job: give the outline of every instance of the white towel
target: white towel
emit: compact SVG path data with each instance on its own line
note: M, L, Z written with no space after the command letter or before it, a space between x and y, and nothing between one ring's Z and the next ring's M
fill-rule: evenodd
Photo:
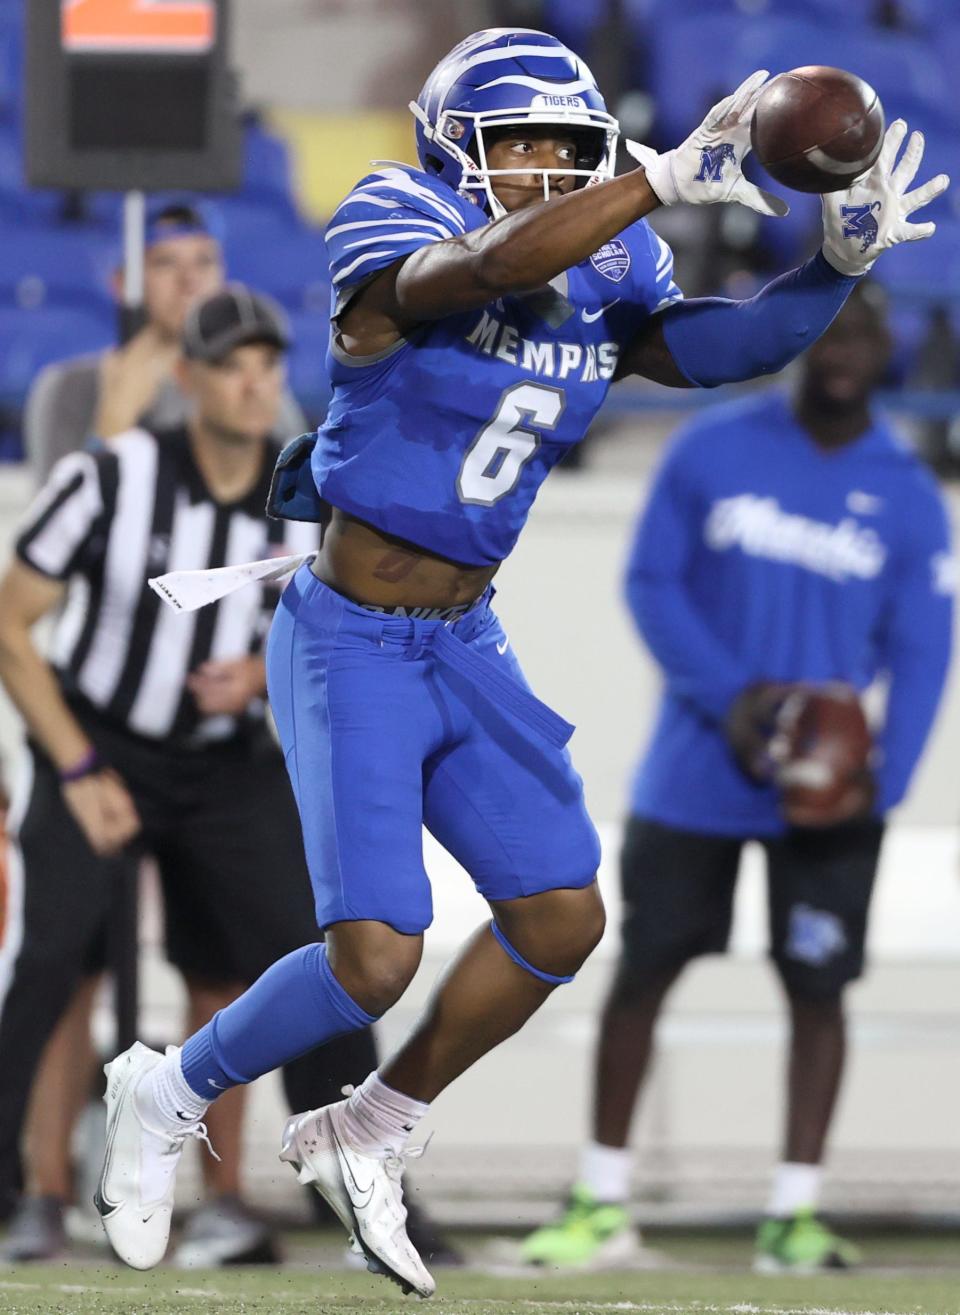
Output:
M282 579L316 557L316 551L304 554L276 557L240 565L207 570L174 571L148 580L148 584L168 606L178 611L195 611L249 584Z

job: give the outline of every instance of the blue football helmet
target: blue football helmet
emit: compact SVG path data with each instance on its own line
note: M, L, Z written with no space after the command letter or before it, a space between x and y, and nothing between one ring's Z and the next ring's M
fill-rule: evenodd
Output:
M581 59L552 35L533 30L492 28L475 33L460 43L436 66L410 109L416 120L417 147L421 166L461 193L484 193L487 211L496 219L506 213L493 192L491 178L509 174L541 174L546 200L551 176L574 175L578 187L612 178L620 124L608 112L593 75ZM552 169L488 169L483 131L525 124L562 125L577 142L576 168Z

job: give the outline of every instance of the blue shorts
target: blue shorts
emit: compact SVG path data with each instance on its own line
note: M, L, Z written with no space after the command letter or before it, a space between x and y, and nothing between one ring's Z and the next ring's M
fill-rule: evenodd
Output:
M581 781L564 746L572 728L531 694L487 595L460 619L449 623L383 616L360 607L322 584L305 565L284 590L268 639L267 667L271 703L301 819L305 849L321 928L343 920L379 920L412 935L432 922L432 897L421 850L423 823L471 875L479 892L489 900L507 900L558 888L583 887L593 882L599 862L599 840L585 810Z

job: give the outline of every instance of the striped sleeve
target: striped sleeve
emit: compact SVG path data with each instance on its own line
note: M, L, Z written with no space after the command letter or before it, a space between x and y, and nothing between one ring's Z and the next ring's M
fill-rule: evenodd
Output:
M647 291L647 305L650 313L654 313L683 298L683 293L674 280L674 257L670 246L652 229L648 229L654 266L653 277Z
M354 188L335 212L325 236L335 297L335 314L343 310L351 294L376 274L425 245L462 235L466 230L466 223L452 192L431 182L428 177L398 168L387 168L369 176Z
M77 452L62 458L54 467L47 481L35 498L21 522L15 543L16 554L27 565L53 579L65 580L74 572L95 525L105 509L98 459L88 452Z

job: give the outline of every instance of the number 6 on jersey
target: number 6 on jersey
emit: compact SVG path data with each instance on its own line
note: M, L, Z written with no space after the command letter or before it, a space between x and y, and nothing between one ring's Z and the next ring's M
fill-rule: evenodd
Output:
M564 390L530 382L522 382L505 389L493 418L479 433L464 457L457 482L458 495L463 503L490 506L515 488L523 467L540 445L542 430L554 430L565 408Z

